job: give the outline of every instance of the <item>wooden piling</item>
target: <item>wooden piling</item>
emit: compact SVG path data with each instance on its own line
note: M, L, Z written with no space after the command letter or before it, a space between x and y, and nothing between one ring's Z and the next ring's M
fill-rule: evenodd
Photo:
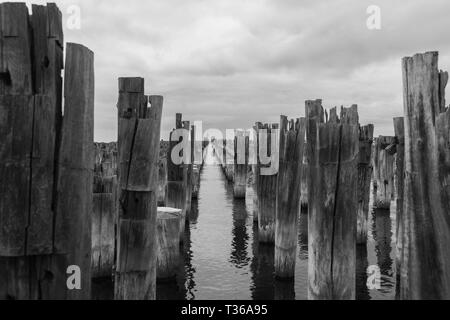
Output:
M306 126L306 122L305 118L293 120L288 124L288 120L286 116L281 116L280 125L279 158L279 169L277 179L276 223L275 232L275 276L279 278L293 278L295 271L296 252L298 239L297 234L297 225L300 201L300 186L303 161L304 141Z
M357 105L353 105L348 108L341 107L340 120L336 115L331 115L330 121L336 121L342 124L358 125L359 127L359 151L358 174L358 203L357 226L356 244L366 244L367 239L370 192L370 186L372 174L372 147L374 127L372 124L364 126L359 126L359 120L358 109Z
M24 3L1 3L0 8L1 22L0 33L0 139L4 148L0 148L0 174L2 181L0 188L0 218L1 222L0 239L0 299L67 299L66 272L67 265L60 263L68 252L60 249L66 245L55 236L62 230L55 230L54 222L66 218L56 214L58 182L58 174L62 110L62 88L63 50L62 15L55 4L32 6L32 17L28 13L28 9ZM72 106L72 99L66 104L83 115L89 116L89 112L84 113L85 103L79 106ZM78 142L75 136L71 142L84 144L83 134ZM80 75L81 71L67 76L73 79ZM86 73L85 77L92 81L93 74ZM88 116L81 126L90 122ZM85 64L80 67L84 72ZM87 82L81 80L81 86ZM74 54L71 48L70 57ZM87 291L82 289L81 295Z
M192 183L193 177L193 142L189 141L188 145L190 149L188 151L188 155L186 155L186 163L184 164L185 178L184 183L185 181L186 195L186 216L191 212L192 200L192 193L193 187ZM193 138L192 137L191 127L189 121L183 121L183 127L188 133L189 139Z
M103 176L104 177L108 177L117 176L117 171L118 167L117 162L117 145L116 141L111 143L95 143L94 148L95 149L94 154L95 159L94 166L94 171L95 175Z
M166 200L166 206L172 208L181 209L180 230L180 241L182 242L184 238L184 234L187 214L186 216L187 197L185 169L183 164L174 164L172 157L172 152L175 147L181 140L177 141L172 141L173 131L171 131L170 138L169 147L167 155L168 176ZM176 116L176 129L183 129L182 120L182 115L178 113Z
M119 78L119 101L118 105L119 117L119 134L118 139L119 161L119 180L120 204L118 228L118 246L115 281L115 299L122 300L142 300L155 299L156 287L156 267L157 259L156 228L157 206L156 202L158 173L157 166L159 151L161 117L163 100L162 96L152 96L148 97L144 95L144 78Z
M308 156L310 168L309 179L309 200L308 204L309 216L309 267L308 276L309 280L308 297L313 300L322 299L355 299L356 230L356 222L358 207L357 189L358 185L358 178L359 129L357 125L341 124L335 122L321 123L323 112L320 101L306 101L306 115L317 114L319 118L309 117L307 129Z
M403 221L403 230L400 295L400 299L450 299L450 206L449 183L450 161L448 147L450 143L449 134L449 125L450 111L445 106L445 89L448 78L447 72L438 71L438 52L429 52L424 54L417 54L412 57L403 58L402 63L404 93L405 167Z
M164 207L158 207L157 222L158 253L157 256L157 277L158 281L163 280L163 281L173 279L176 275L178 264L180 258L179 256L180 252L179 247L180 222L181 218L181 209L168 208Z
M315 100L306 101L305 111L306 121L306 137L310 136L316 136L317 127L317 123L322 123L325 121L324 116L325 116L324 111L322 107L322 100L319 99ZM309 198L309 181L310 177L309 173L310 169L309 168L311 148L315 148L315 146L308 146L308 139L306 138L306 142L304 156L305 168L303 173L305 173L305 177L303 183L302 195L306 193L306 197L302 198L302 202L307 201L307 205L303 205L303 209L308 208Z
M157 199L158 205L165 205L166 192L167 184L167 159L165 158L160 158L158 164L158 177L159 175L158 184L158 197Z
M253 201L253 213L252 211L253 217L253 222L256 223L258 222L259 209L258 190L257 192L258 183L257 181L259 173L258 173L256 164L252 165L252 173L253 181L252 179Z
M226 140L225 147L226 156L225 157L225 175L227 179L229 182L233 182L234 176L234 155L235 157L234 148L234 140Z
M246 193L247 178L248 158L249 154L248 151L249 143L249 139L246 135L244 131L237 131L234 142L234 168L233 172L234 176L233 181L233 194L235 199L245 199Z
M307 146L306 139L305 137L304 147L303 158L302 163L303 161L301 177L300 193L301 191L300 198L300 213L307 213L308 199L308 184L307 180L308 174L308 168L307 153L306 151L308 147Z
M191 160L192 176L191 181L192 187L191 198L194 199L198 198L199 189L200 185L200 171L202 163L198 161L200 156L203 158L202 151L201 152L202 147L196 139L196 126L192 125L191 128L191 148L192 152L191 156Z
M91 282L91 229L93 198L93 178L94 156L93 142L94 128L94 60L93 53L85 47L77 44L67 43L67 50L64 83L64 99L65 103L61 139L61 148L59 153L57 214L55 224L55 251L68 254L61 259L67 266L74 265L79 266L81 271L81 290L67 290L67 299L89 299Z
M395 145L395 137L389 136L379 136L375 141L375 145L373 157L374 183L374 191L375 195L374 200L374 206L379 209L389 209L392 198L393 200L394 186L394 154L387 149L390 145Z
M277 181L277 168L274 168L274 163L278 161L278 154L277 145L272 150L272 135L276 139L273 141L277 141L276 136L278 130L279 124L274 124L272 125L267 124L259 126L258 130L258 176L257 180L258 212L258 228L259 232L258 237L259 242L269 244L275 244L275 229L276 207ZM263 163L261 157L263 156L270 158L269 164ZM265 142L260 133L265 131L267 133ZM265 147L268 154L262 155L263 151Z
M113 273L113 267L115 264L115 232L117 217L116 195L117 183L117 176L104 177L97 175L94 178L92 226L92 258L91 262L92 278L112 277Z
M93 202L92 223L92 258L91 262L92 278L112 277L113 273L113 267L115 264L115 252L116 246L115 237L118 214L117 197L117 143L95 143L94 150L94 158L95 156L94 169Z
M371 177L373 171L372 164L372 147L374 126L370 124L371 125L361 126L359 132L359 153L358 176L358 204L357 227L357 244L364 244L367 242L368 222Z
M259 210L258 189L257 191L258 185L259 172L258 169L258 127L261 127L260 123L256 123L253 127L254 137L253 135L252 147L254 155L252 161L252 178L253 200L253 222L258 223Z
M192 195L192 199L198 199L200 186L200 165L194 164L193 167L192 186L193 184Z
M403 250L403 223L404 187L405 171L404 169L405 143L404 117L398 117L393 119L396 142L395 171L396 195L396 217L395 221L396 239L396 264L397 276L396 287L397 285L396 294L399 298L400 290L400 284L401 262Z

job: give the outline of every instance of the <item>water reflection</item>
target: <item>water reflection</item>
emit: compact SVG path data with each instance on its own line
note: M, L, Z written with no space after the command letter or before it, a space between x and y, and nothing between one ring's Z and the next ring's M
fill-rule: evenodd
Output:
M393 285L393 260L391 256L392 252L392 224L390 216L390 210L386 210L374 209L372 215L373 220L372 225L372 233L375 244L375 251L377 259L377 264L380 269L381 275L381 291L387 293L391 292Z
M307 260L308 258L308 214L306 210L300 213L298 221L298 251L300 260Z
M253 256L251 264L252 277L251 296L253 300L273 300L275 295L273 282L274 276L274 246L259 243L258 238L258 229L257 225L254 225L253 230L253 241L252 246Z
M356 245L356 300L369 300L371 299L367 285L367 270L369 265L368 258L367 249L367 245Z
M251 259L248 256L248 251L247 253L248 246L249 236L247 232L247 222L248 216L246 208L245 200L237 200L233 199L232 211L233 221L232 238L231 249L230 262L234 264L238 268L242 268L248 265Z

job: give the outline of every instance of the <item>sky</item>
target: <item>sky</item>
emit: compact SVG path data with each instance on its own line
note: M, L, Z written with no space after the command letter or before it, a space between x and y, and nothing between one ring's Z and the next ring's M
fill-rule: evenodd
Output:
M175 0L55 0L63 14L65 41L80 43L90 48L95 53L95 141L100 142L116 141L117 137L117 77L145 77L145 94L164 95L163 117L161 137L166 140L175 123L175 113L180 112L185 120L203 121L203 128L251 128L255 122L278 122L281 114L291 117L304 117L305 100L322 99L324 108L358 105L361 124L374 123L376 135L393 135L392 118L403 114L401 58L428 51L440 51L439 66L445 70L450 69L449 13L450 1L444 0ZM369 17L367 9L371 4L380 7L381 26L380 30L368 30L366 22ZM74 7L80 9L80 28L73 27ZM42 5L46 1L25 1Z

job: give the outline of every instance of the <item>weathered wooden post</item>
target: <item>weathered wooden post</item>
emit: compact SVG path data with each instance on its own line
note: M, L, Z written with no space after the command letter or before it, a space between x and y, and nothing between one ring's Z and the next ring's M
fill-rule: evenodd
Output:
M309 168L311 148L315 148L315 146L309 146L307 136L316 136L317 127L317 123L322 123L326 120L324 119L325 115L322 106L322 100L318 99L314 100L306 101L305 111L306 123L306 139L304 157L305 166L303 182L302 196L306 193L306 197L302 198L303 203L307 201L306 205L303 205L303 209L308 208L309 196L309 181L310 177L309 172Z
M115 234L117 218L117 164L117 146L114 142L113 144L95 143L95 150L94 178L93 195L92 230L92 258L91 262L92 274L92 278L96 278L111 277L113 273L113 267L115 264Z
M367 242L368 222L370 191L370 186L372 174L372 147L374 126L370 124L365 126L361 126L359 130L359 153L358 176L358 204L357 227L357 239L356 237L357 244L364 244Z
M166 207L181 209L180 230L180 241L183 241L186 221L186 208L187 204L186 187L186 179L184 165L182 164L175 164L172 155L173 150L181 140L177 141L173 141L173 137L174 131L172 131L170 135L169 148L167 154L168 176L166 200ZM182 115L178 113L176 116L176 129L178 130L183 128L182 121Z
M199 192L200 186L200 165L196 164L194 164L193 167L193 171L192 182L193 186L192 193L192 199L198 199Z
M0 27L0 124L0 177L0 299L47 299L52 297L48 290L48 286L53 284L51 279L44 278L44 269L48 268L49 274L57 274L50 266L53 250L53 205L56 180L55 171L58 148L56 144L61 118L61 80L47 71L32 65L32 58L42 62L42 55L48 54L48 69L61 71L63 64L54 56L63 57L63 47L56 44L63 32L57 33L61 20L61 14L55 5L33 7L34 15L30 18L25 3L0 3L1 22ZM38 20L46 24L49 18L54 22L49 30L36 24ZM33 49L32 44L35 37L42 45ZM39 292L39 284L42 284L42 293ZM66 291L62 286L61 291Z
M300 192L301 192L300 197L300 213L307 213L308 199L308 185L307 181L308 173L308 168L307 151L306 153L307 147L306 139L305 137L304 148L303 157L302 164L303 162L302 169L301 179Z
M253 180L252 178L253 200L253 219L254 223L258 223L259 209L258 190L257 192L258 184L259 173L258 164L258 128L260 125L259 123L255 123L255 126L253 126L253 134L254 132L253 141L253 153L254 153L252 161L252 174Z
M158 162L158 177L159 175L158 184L158 197L157 199L158 205L165 205L166 192L167 184L167 158L161 158L161 156Z
M310 170L308 211L309 209L309 268L308 277L309 281L308 294L309 299L355 299L356 232L356 222L358 207L357 189L358 185L358 178L359 129L358 125L339 124L333 116L328 123L321 123L323 112L320 99L315 101L306 101L306 115L317 114L319 118L309 117L307 132L308 154Z
M200 183L200 179L201 161L199 164L197 159L200 155L203 158L200 142L196 140L196 126L192 124L191 129L191 143L192 153L191 157L192 175L192 181L191 179L192 187L192 194L191 199L197 199L199 191Z
M92 278L111 277L113 273L115 245L115 229L117 217L116 194L115 190L117 187L117 179L115 176L109 177L95 176L94 179L93 205L92 222L92 258L91 262L92 274Z
M398 117L393 119L396 142L395 171L396 193L397 197L396 204L396 223L395 227L396 231L396 261L397 279L396 284L397 288L396 292L396 296L399 297L400 291L400 286L401 262L403 250L403 220L404 212L403 214L404 199L403 195L404 191L404 187L405 171L404 169L405 143L404 117Z
M168 170L167 165L167 155L169 146L169 142L162 140L160 142L160 150L158 164L158 191L157 200L158 206L165 206L166 197L167 189Z
M258 129L258 172L259 174L257 179L258 183L257 189L258 203L258 228L259 232L258 237L259 242L269 244L275 244L275 228L276 206L277 182L278 150L277 134L279 130L279 124L263 124Z
M393 197L394 187L394 156L387 148L395 143L395 137L387 136L379 136L375 141L375 147L373 156L374 176L374 183L375 191L374 206L379 209L390 209L390 203Z
M173 279L176 275L179 259L179 237L180 231L181 209L168 208L164 207L159 207L157 217L157 233L158 243L157 266L157 280L166 280Z
M222 167L223 171L226 177L226 173L227 157L227 141L225 138L223 141L223 147L222 152L223 150Z
M186 215L190 214L192 203L192 194L193 186L192 182L193 178L193 142L189 141L187 145L190 149L186 158L187 163L184 164L185 178L184 183L185 181L186 195ZM183 121L183 129L187 130L189 139L192 137L191 127L189 121Z
M156 201L158 176L157 163L159 154L160 128L163 100L162 96L144 96L144 78L119 78L119 101L118 105L119 123L118 148L119 162L119 203L120 211L118 226L118 245L115 282L115 298L121 300L142 300L155 299L157 251L156 232L157 205Z
M402 62L404 91L405 161L405 171L404 190L402 258L401 267L401 299L450 299L450 207L449 184L450 178L449 135L450 109L445 107L445 89L449 73L438 70L438 52L429 52L404 58Z
M372 124L365 126L359 126L359 120L358 109L357 105L353 105L349 108L341 107L341 116L338 120L336 109L332 109L330 113L330 121L334 121L343 124L358 125L359 127L359 151L358 174L358 204L357 227L357 231L356 244L366 244L367 239L369 206L370 194L370 187L372 172L372 146L374 127Z
M246 194L247 176L248 158L249 154L248 150L249 144L249 138L244 131L237 130L234 142L234 167L233 190L233 194L235 199L245 199Z
M1 24L0 38L0 139L2 143L0 150L0 174L2 181L0 190L0 299L90 299L90 265L91 239L90 228L92 205L94 79L93 65L93 53L83 46L69 43L67 47L65 74L65 113L62 121L62 87L63 51L62 14L54 3L43 6L32 5L32 16L28 16L28 9L24 3L2 3L0 7ZM81 276L80 290L69 290L67 284L68 276L73 270Z
M65 103L61 137L61 145L59 154L58 181L57 217L55 223L55 243L56 251L69 253L63 259L67 266L75 265L81 269L81 290L67 290L67 299L90 299L91 275L91 229L93 198L93 178L94 156L93 142L94 126L94 55L90 50L81 45L69 43L67 49L64 83L64 99Z
M95 143L94 146L95 151L94 152L95 160L94 167L94 171L95 175L99 175L104 177L108 177L117 176L117 145L116 141L111 143Z
M225 146L226 146L225 150L226 154L225 169L225 175L227 179L229 182L233 182L234 176L234 140L226 140Z
M298 239L297 234L297 225L300 202L300 192L301 176L303 161L304 141L306 126L306 122L305 118L296 119L289 122L286 116L281 116L280 125L279 158L279 168L277 180L276 224L275 231L275 276L279 278L293 278L295 271L296 252Z

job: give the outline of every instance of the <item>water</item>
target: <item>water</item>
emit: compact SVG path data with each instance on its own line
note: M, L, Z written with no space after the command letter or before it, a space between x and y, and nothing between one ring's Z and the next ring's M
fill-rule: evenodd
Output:
M205 165L201 173L201 182L198 200L193 202L184 244L176 282L168 283L159 283L157 287L157 299L207 299L211 300L230 299L241 299L245 300L256 299L307 299L307 275L308 263L307 214L300 214L298 229L298 247L295 277L295 281L283 282L274 280L274 250L272 246L259 245L257 239L257 229L253 222L253 198L252 188L247 188L246 200L233 200L232 186L226 180L219 165ZM391 206L391 211L380 211L369 213L369 237L367 246L357 246L357 284L356 295L357 299L393 299L395 295L395 272L394 268L395 244L394 228L395 206ZM366 287L368 266L378 266L381 273L381 285L379 290L370 290ZM208 160L212 160L212 152L210 147L207 154Z

